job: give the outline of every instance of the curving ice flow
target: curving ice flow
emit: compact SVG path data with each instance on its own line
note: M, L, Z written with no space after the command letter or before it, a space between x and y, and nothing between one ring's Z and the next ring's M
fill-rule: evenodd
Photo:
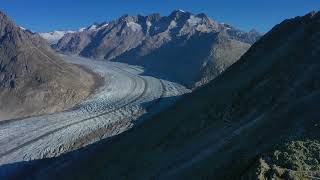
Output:
M0 165L5 164L57 156L61 154L84 146L97 141L101 139L113 136L127 130L135 124L142 121L172 104L179 95L189 92L189 90L178 84L153 77L140 75L144 72L142 68L120 63L98 61L72 56L61 55L67 62L82 65L93 71L104 78L104 84L98 89L85 101L74 108L64 112L22 119L10 120L0 122Z

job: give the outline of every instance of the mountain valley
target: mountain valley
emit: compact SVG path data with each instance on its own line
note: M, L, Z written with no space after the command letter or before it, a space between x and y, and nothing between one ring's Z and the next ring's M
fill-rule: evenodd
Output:
M176 9L166 16L155 13L147 15L124 15L114 20L93 24L75 31L57 31L37 33L17 25L4 13L0 11L0 179L30 179L34 180L51 179L138 179L212 179L303 180L320 179L320 47L320 12L313 11L304 15L284 20L263 35L253 29L247 32L225 23L219 23L203 13L196 14Z

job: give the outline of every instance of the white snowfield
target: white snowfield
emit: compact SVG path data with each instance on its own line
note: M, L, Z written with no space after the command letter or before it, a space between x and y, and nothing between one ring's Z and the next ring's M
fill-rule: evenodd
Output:
M47 40L50 45L52 45L57 44L60 39L65 35L68 33L76 33L73 31L56 31L52 32L49 32L39 33L40 36L46 40Z
M131 128L135 124L144 120L172 104L177 96L181 95L190 91L183 86L178 84L153 77L140 75L143 71L142 68L119 63L106 62L91 60L74 56L62 56L65 60L72 63L83 65L95 72L104 78L104 84L98 89L85 101L74 108L64 112L22 119L10 120L0 122L0 165L24 161L34 160L49 157L54 157L66 152L77 149L93 142L116 135Z

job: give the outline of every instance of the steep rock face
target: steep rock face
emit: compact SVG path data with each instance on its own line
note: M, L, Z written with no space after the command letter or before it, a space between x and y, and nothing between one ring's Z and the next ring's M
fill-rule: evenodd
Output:
M84 151L81 155L77 154L81 159L69 161L69 165L64 167L63 172L55 175L59 177L65 177L117 179L241 179L288 179L292 176L296 179L308 179L319 176L319 142L320 138L319 123L320 113L319 109L320 91L320 12L313 13L287 20L276 26L249 49L247 53L238 61L210 83L188 95L167 111L162 113L153 119L105 144L92 146L92 151ZM69 174L71 170L84 173ZM53 174L62 171L53 168ZM267 152L276 152L269 156Z
M82 32L70 34L66 34L63 38L58 41L58 44L54 45L54 47L60 51L67 53L75 54L79 54L83 49L85 47L90 43L90 36L89 32L83 32L82 30Z
M57 50L67 53L75 53L83 56L109 60L144 66L148 74L156 72L160 75L169 77L169 79L177 81L191 87L201 85L209 81L241 57L241 56L260 36L255 32L246 33L226 24L220 24L211 20L204 14L199 14L195 15L191 13L177 10L168 15L163 17L158 14L152 14L148 16L130 16L126 15L116 20L109 23L95 24L85 29L81 32L67 35L59 41L56 47ZM188 76L185 76L187 71Z
M38 35L18 27L4 14L0 11L0 102L0 119L5 119L53 112L66 109L77 103L88 95L94 82L92 75L74 66L67 64L48 47L47 42Z

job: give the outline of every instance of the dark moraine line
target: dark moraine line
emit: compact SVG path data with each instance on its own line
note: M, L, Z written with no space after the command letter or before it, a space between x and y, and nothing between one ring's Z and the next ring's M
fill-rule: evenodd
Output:
M16 151L19 149L20 149L41 139L45 137L72 126L75 125L85 122L98 117L112 113L137 101L146 94L147 88L147 81L143 78L139 76L136 76L141 79L142 79L145 85L145 87L143 91L139 96L135 98L131 101L117 108L106 112L93 117L87 118L80 121L75 122L61 127L54 130L48 132L34 139L24 143L3 153L0 154L0 157L3 157ZM118 101L120 101L124 99L130 95L129 93L128 96L127 96ZM130 72L128 72L117 67L119 69L128 73ZM135 89L136 87L136 82L135 80ZM131 72L130 74L132 74Z
M130 117L126 117L119 120L110 124L110 126L104 127L99 128L92 132L76 140L72 143L70 144L74 144L68 149L68 151L77 149L78 148L91 142L92 142L92 140L99 138L99 140L102 139L103 136L111 130L115 129L112 127L115 127L119 125L121 126L118 127L124 127L120 124L125 124L131 122L127 119L130 119ZM161 94L159 98L158 98L151 104L144 108L147 110L151 109L156 105L162 100L164 95L166 91L164 83L163 84L162 80L157 80L160 82L161 86ZM138 116L140 112L139 110L139 112L132 114L132 116Z

